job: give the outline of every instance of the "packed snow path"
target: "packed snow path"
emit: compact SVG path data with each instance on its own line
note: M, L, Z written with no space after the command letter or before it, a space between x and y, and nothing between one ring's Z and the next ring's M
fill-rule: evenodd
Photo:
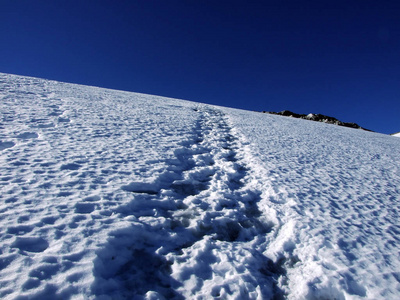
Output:
M312 122L152 96L63 83L0 73L0 299L214 299L398 299L400 295L400 166L400 140L394 137Z
M167 170L151 184L132 182L122 188L134 194L130 203L121 207L117 211L131 221L128 227L112 232L107 245L98 254L95 264L96 281L93 290L96 295L106 295L117 298L121 296L128 298L149 292L153 296L169 298L210 298L219 297L256 298L261 295L267 298L282 293L274 284L284 271L263 255L265 238L275 224L263 217L258 207L261 192L253 189L251 176L241 160L243 146L233 135L222 112L216 109L194 108L200 117L190 142L183 143L183 147L175 151L176 158L169 161Z

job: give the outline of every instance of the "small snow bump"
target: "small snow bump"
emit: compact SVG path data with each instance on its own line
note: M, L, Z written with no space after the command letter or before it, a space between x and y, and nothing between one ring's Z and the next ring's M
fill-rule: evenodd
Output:
M42 252L48 248L49 244L46 240L40 237L17 237L13 244L12 243L12 247L17 248L18 248L23 251L34 252Z

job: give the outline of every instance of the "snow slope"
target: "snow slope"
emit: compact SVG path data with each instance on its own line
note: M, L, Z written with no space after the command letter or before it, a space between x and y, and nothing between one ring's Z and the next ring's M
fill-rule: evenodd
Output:
M400 137L400 132L398 133L391 134L393 135L391 136Z
M300 120L147 95L63 83L0 73L0 242L0 298L5 299L227 299L360 299L397 299L400 295L400 264L399 260L400 140L384 135Z

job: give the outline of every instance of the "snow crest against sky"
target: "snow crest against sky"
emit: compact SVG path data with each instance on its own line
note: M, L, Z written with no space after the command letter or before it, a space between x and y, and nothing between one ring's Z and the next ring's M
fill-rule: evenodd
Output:
M398 299L400 295L400 166L400 138L310 121L160 97L4 74L0 74L0 299L145 299L280 299Z
M285 109L301 113L319 113L335 117L345 122L355 122L366 128L383 133L399 132L400 92L400 2L367 0L342 1L99 1L2 1L0 9L0 72L34 76L71 82L160 95L252 110L280 111Z

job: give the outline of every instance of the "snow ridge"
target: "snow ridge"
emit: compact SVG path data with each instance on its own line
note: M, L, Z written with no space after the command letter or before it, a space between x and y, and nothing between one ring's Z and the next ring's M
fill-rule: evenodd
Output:
M94 264L94 274L96 279L92 287L92 292L98 297L107 295L113 298L125 298L134 296L183 299L181 298L242 297L253 299L279 297L284 295L276 283L279 277L285 274L282 261L277 265L263 255L265 238L275 225L271 220L267 220L262 215L257 204L261 198L261 192L251 188L251 174L243 161L240 141L233 134L223 113L216 109L197 107L198 121L190 141L183 143L182 148L175 151L176 158L168 162L169 167L154 183L142 185L135 181L122 188L134 194L134 198L129 204L119 207L118 211L129 223L128 227L111 232L107 244L98 252Z

